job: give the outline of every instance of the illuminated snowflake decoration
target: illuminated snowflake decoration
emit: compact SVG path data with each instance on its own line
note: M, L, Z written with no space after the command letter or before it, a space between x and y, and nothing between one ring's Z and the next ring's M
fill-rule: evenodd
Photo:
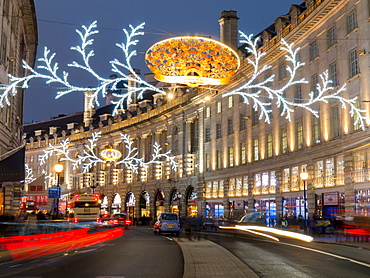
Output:
M59 84L63 89L57 92L57 99L66 94L73 92L91 92L89 103L91 107L95 104L99 106L98 99L99 94L105 95L109 89L113 91L112 95L118 99L115 103L113 115L125 110L124 104L132 103L133 95L136 94L138 99L143 98L143 94L149 90L166 95L164 91L144 81L131 66L131 58L137 55L136 50L130 50L139 42L136 37L144 34L143 30L145 22L135 27L129 24L130 30L123 29L127 42L115 44L123 51L123 61L116 59L111 60L112 71L118 75L117 79L103 78L90 66L90 60L95 54L91 48L94 41L91 37L98 33L96 20L89 27L82 26L82 30L76 30L81 39L81 45L71 47L71 50L77 51L82 57L82 64L74 61L67 66L80 69L88 73L96 79L98 85L94 87L81 87L70 84L68 80L69 74L64 70L61 75L58 71L58 63L53 61L56 54L50 54L50 50L45 47L43 58L38 59L42 64L37 66L36 71L23 60L23 67L31 73L24 77L17 77L9 75L10 81L9 85L4 84L0 85L0 108L5 104L10 105L9 97L16 94L18 86L27 89L30 80L37 78L44 79L46 84ZM307 110L319 118L319 111L312 108L312 104L321 102L326 103L332 100L340 102L343 108L349 108L350 115L355 119L355 125L360 125L364 131L366 118L363 114L367 111L357 108L358 98L347 99L339 95L346 89L346 84L335 91L326 71L320 75L320 81L317 85L315 92L310 92L309 99L300 101L288 100L285 96L285 90L294 85L309 83L304 78L295 80L297 71L303 64L297 58L298 48L294 50L292 45L283 40L281 49L288 53L284 56L289 64L286 68L289 75L287 82L281 88L275 89L269 87L269 83L274 81L274 74L262 81L257 81L272 65L260 65L261 59L266 53L258 51L258 39L254 39L252 35L248 36L240 32L242 38L241 43L246 43L246 49L253 58L248 58L248 62L254 67L253 75L241 86L223 95L224 96L236 94L241 95L246 103L253 102L253 108L260 111L260 118L270 123L271 104L274 100L281 113L290 121L295 107L300 107ZM85 154L85 162L90 160L92 164L100 162L90 150L89 155ZM118 83L124 83L125 89L117 88ZM139 165L136 160L129 160ZM131 83L136 85L131 87Z
M285 115L286 120L291 121L291 113L293 113L295 107L300 107L307 110L317 117L319 117L319 112L311 107L314 103L322 102L327 103L331 100L339 101L344 109L348 106L350 110L350 116L356 119L354 125L359 124L364 131L366 118L363 114L367 110L362 110L356 106L359 97L347 99L340 96L340 93L347 89L345 84L337 90L333 92L332 82L329 78L328 71L323 72L320 76L320 82L316 86L316 92L310 91L308 100L292 101L288 100L285 96L285 90L293 85L304 84L309 82L303 78L295 81L297 70L305 64L301 62L297 58L300 48L293 49L293 44L288 44L283 38L281 42L283 46L280 48L288 53L285 56L287 62L291 64L286 67L289 76L287 82L281 88L275 89L269 87L269 83L273 82L275 76L272 75L260 82L255 81L271 67L271 65L260 65L260 60L266 53L258 51L258 38L253 39L253 35L246 36L243 32L239 31L242 38L241 43L246 43L246 49L254 59L248 58L248 63L252 65L254 70L252 77L244 84L236 89L222 95L227 96L235 94L241 95L245 103L249 104L249 100L253 100L253 107L255 111L260 111L259 119L263 119L270 124L270 119L269 114L272 112L271 107L272 100L276 100L277 107L281 109L281 116Z
M56 54L50 54L50 50L46 47L44 49L44 57L37 60L43 64L37 66L37 70L33 69L23 59L23 68L32 73L24 77L16 77L9 74L10 81L9 85L4 84L0 85L0 91L3 91L0 97L0 108L5 104L10 105L9 96L17 94L17 87L28 88L30 80L37 78L44 79L46 84L58 83L64 89L57 92L56 99L71 92L84 92L88 91L92 92L89 102L91 108L94 104L99 105L98 99L99 93L104 97L108 89L114 91L121 88L116 87L118 83L124 81L125 91L119 94L112 93L118 100L112 103L116 104L113 114L117 114L119 110L124 111L124 102L131 103L134 92L139 100L143 98L143 94L147 91L154 91L165 95L164 91L146 82L136 73L131 64L131 58L137 55L136 50L131 50L131 47L136 45L139 41L134 38L145 33L140 31L144 28L145 22L135 27L129 25L130 30L122 29L126 37L126 43L118 43L115 45L122 50L124 59L123 62L115 58L110 63L112 67L112 71L118 75L117 79L103 78L90 67L90 60L95 54L93 50L89 50L93 44L94 40L91 36L98 33L96 20L89 27L82 26L84 32L76 30L81 39L81 45L71 47L71 50L77 51L82 57L83 63L79 63L75 61L68 65L69 67L78 68L92 75L97 81L98 85L95 87L81 87L70 84L68 80L69 74L65 71L58 73L59 66L57 62L52 62ZM131 86L126 81L132 81L137 86ZM128 70L128 74L123 72Z
M33 171L33 169L29 167L28 163L25 163L25 170L26 176L24 180L22 181L26 184L29 184L36 180L36 178L34 178Z
M97 142L101 136L101 132L94 132L91 139L88 140L90 144L85 144L84 147L83 154L76 157L78 158L71 158L69 150L69 140L68 138L62 141L59 147L56 147L50 144L50 150L44 150L44 154L40 156L40 165L45 164L47 159L54 155L62 155L61 161L71 161L74 169L78 169L82 164L83 173L87 173L91 168L99 163L108 163L95 153ZM134 173L138 173L139 168L148 166L150 164L160 163L162 158L169 161L173 170L177 170L178 164L173 156L170 156L171 151L167 151L166 153L161 153L162 149L156 141L153 146L153 153L150 161L146 161L142 158L138 158L138 152L136 147L133 147L133 142L128 135L121 134L121 138L127 151L127 155L115 164L124 164L124 166L131 169Z

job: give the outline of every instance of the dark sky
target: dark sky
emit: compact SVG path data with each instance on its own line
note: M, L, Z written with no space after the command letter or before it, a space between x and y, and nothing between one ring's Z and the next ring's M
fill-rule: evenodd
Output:
M145 51L154 43L172 36L191 35L210 36L215 39L219 40L219 23L220 13L224 10L236 10L239 18L239 29L246 34L256 34L273 23L276 17L288 13L291 4L299 4L303 1L285 0L190 0L185 1L167 0L35 0L39 40L37 58L43 57L44 46L48 47L52 53L57 53L53 61L59 64L59 76L62 76L62 70L69 71L70 83L80 86L96 86L96 81L81 70L72 69L66 65L74 60L81 62L80 56L74 51L70 50L71 46L80 45L80 39L75 30L80 29L82 25L88 26L97 19L99 33L93 36L95 56L90 61L95 71L105 78L112 74L109 62L115 58L120 59L122 54L116 44L126 41L122 28L129 29L129 24L136 26L143 22L146 23L144 31L146 35L137 37L140 41L136 48L138 55L132 59L132 65L144 74L150 72L144 62ZM24 119L25 123L47 120L59 114L71 114L83 110L83 94L79 92L66 95L55 101L56 92L59 84L46 85L41 79L30 81L30 87L26 90ZM105 100L101 99L100 104L104 106Z

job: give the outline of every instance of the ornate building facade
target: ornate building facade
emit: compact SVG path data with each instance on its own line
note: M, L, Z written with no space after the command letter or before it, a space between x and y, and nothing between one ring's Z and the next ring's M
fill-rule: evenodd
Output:
M154 142L158 142L165 151L171 150L179 165L177 172L172 170L168 161L164 160L142 168L136 173L121 164L109 163L99 163L87 173L82 173L82 168L73 169L71 164L66 160L63 174L62 193L66 203L71 193L90 191L92 186L104 196L102 206L107 212L126 211L132 217L153 216L162 211L180 212L181 216L202 216L216 218L237 218L245 212L258 211L266 214L271 225L279 214L303 215L306 206L310 215L354 214L369 215L370 203L370 162L369 115L364 130L356 122L356 117L351 117L349 109L342 106L340 102L315 103L313 108L319 111L319 119L306 109L295 107L290 122L281 113L281 108L272 100L270 118L271 124L267 124L260 116L260 111L254 109L253 102L246 104L239 95L223 96L228 92L236 88L253 75L253 69L244 53L240 51L243 60L239 70L228 84L210 87L190 87L182 85L167 85L163 88L172 94L173 98L151 93L146 99L130 104L124 113L113 117L109 106L55 119L25 126L27 144L26 161L38 176L44 171L47 183L42 180L38 185L45 192L54 176L53 167L61 157L51 157L44 166L39 166L39 159L50 144L57 146L65 139L69 139L71 151L75 157L82 153L85 145L95 132L101 132L101 137L97 143L96 153L109 147L121 151L124 156L127 151L120 137L121 133L130 135L139 157L150 160ZM256 36L260 39L259 50L266 53L261 62L272 66L262 78L276 77L267 86L281 87L287 80L285 52L281 48L281 38L300 47L298 58L306 64L298 72L298 78L306 78L310 83L289 87L284 93L284 97L298 102L308 100L310 92L315 92L321 73L327 69L335 91L346 82L347 88L341 95L348 98L358 96L357 106L369 113L370 109L369 75L369 41L364 39L369 34L370 2L365 0L308 0L300 4L291 6L288 13L277 18L274 23ZM237 27L236 11L222 12L220 21L221 37L225 43L233 44ZM300 172L308 172L308 180L303 182L300 178ZM30 194L30 184L24 192ZM225 30L234 30L231 34Z
M11 215L18 212L22 188L21 187L20 180L24 179L24 162L23 129L22 125L23 115L23 88L17 88L17 95L8 97L9 105L2 98L2 103L3 107L0 108L0 215L6 214ZM34 1L19 1L21 0L12 1L4 0L0 2L1 17L0 24L1 35L0 40L0 80L1 84L9 84L9 79L8 74L19 76L24 76L26 72L22 65L22 60L28 61L29 65L33 65L36 57L37 37L37 26Z

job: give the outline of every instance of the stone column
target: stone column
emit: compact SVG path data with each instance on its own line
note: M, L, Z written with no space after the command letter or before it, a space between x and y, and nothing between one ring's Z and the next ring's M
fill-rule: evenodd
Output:
M354 167L353 157L352 153L346 153L344 156L344 161L345 183L345 215L353 215L355 212L355 201L356 195L354 187L353 179L352 174Z

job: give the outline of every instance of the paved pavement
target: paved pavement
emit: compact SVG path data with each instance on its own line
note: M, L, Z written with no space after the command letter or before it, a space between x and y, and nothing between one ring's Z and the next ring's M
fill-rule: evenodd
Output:
M184 256L184 273L183 278L190 278L237 277L237 278L244 277L253 278L258 276L247 266L239 259L229 251L217 244L203 238L190 240L180 237L175 239L181 248ZM359 241L342 237L338 237L326 235L319 237L315 237L313 241L330 244L338 244L351 246L370 250L370 241Z

